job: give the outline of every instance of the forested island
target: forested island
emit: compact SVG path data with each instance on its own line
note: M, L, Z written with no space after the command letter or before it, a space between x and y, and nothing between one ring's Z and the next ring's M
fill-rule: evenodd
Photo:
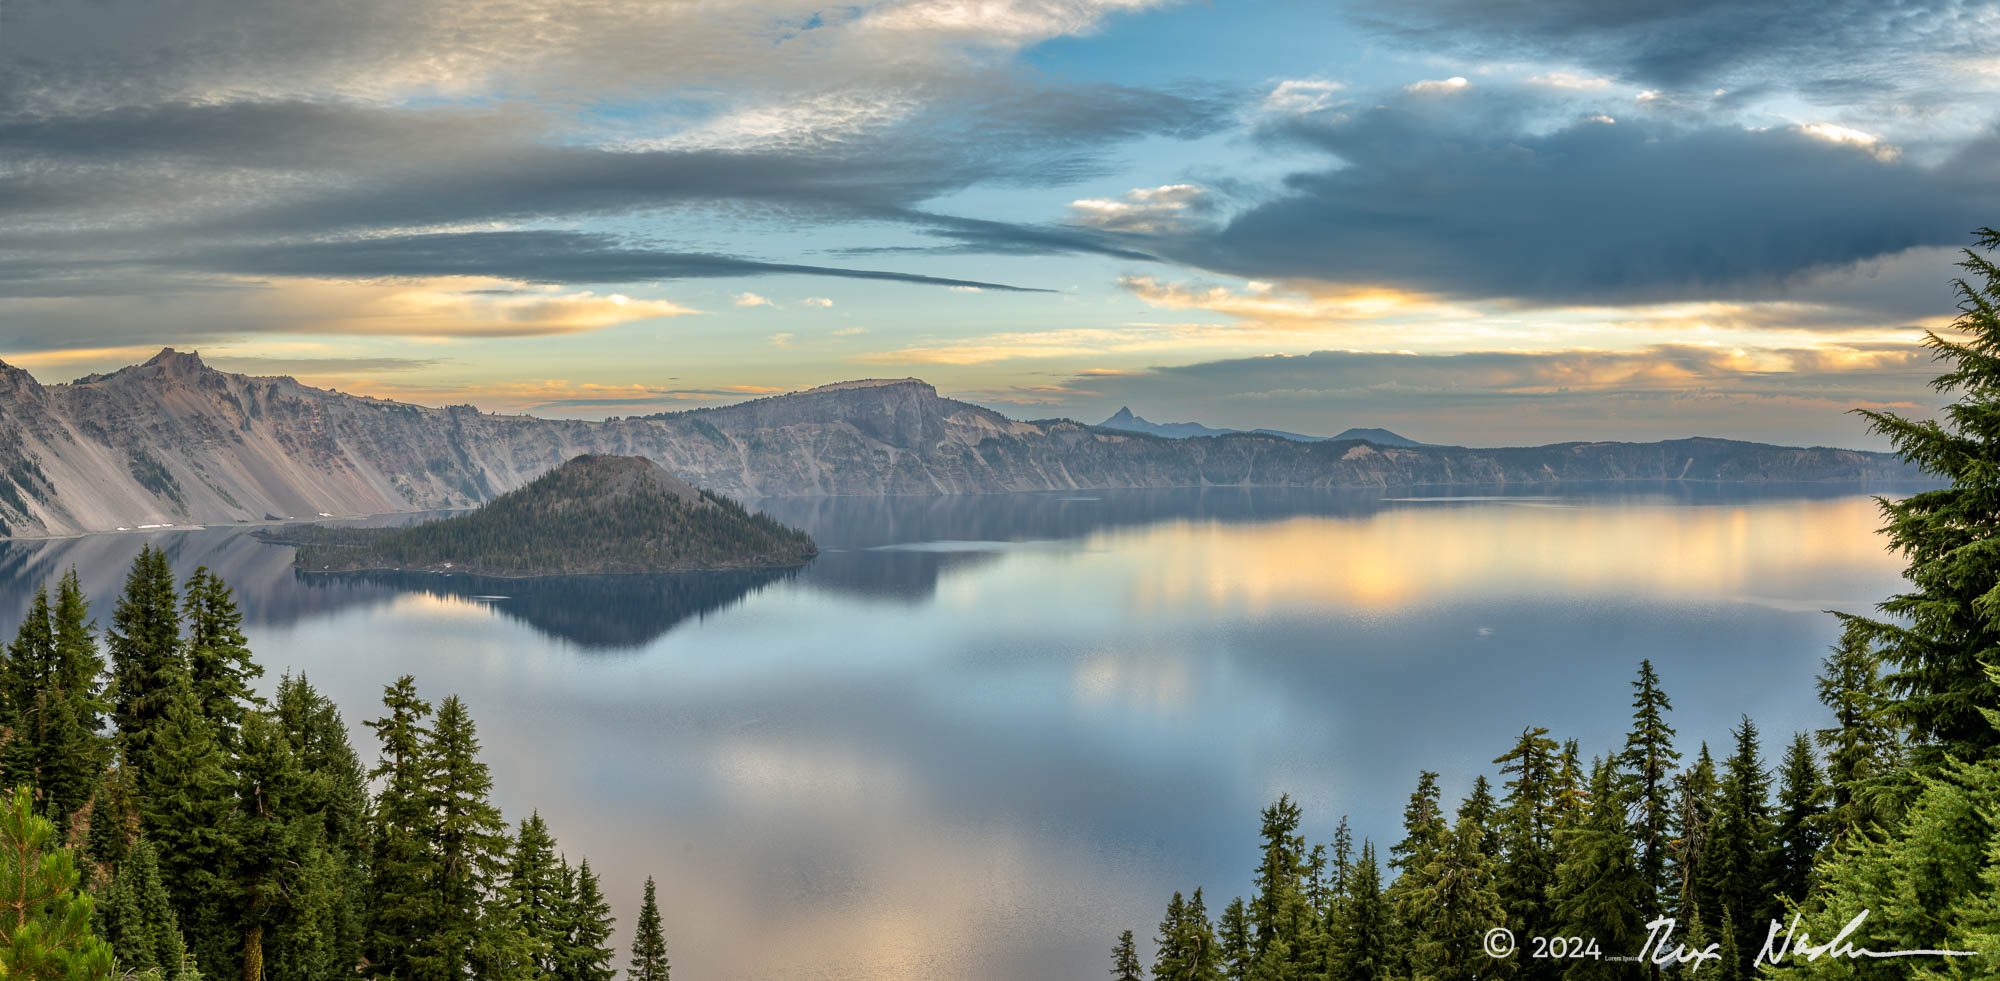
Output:
M293 525L260 534L266 541L297 546L296 566L307 572L426 571L503 578L761 569L801 566L818 552L810 537L719 494L696 489L649 460L630 456L582 455L471 512L402 528L370 528Z
M101 646L75 570L38 592L0 662L0 786L12 788L0 803L0 977L25 981L317 981L356 977L405 981L612 981L611 912L588 860L569 861L537 813L509 826L490 799L491 781L469 709L454 695L432 705L407 675L386 686L381 717L368 721L383 749L372 767L360 760L339 711L303 677L285 676L267 700L252 689L263 672L248 650L231 590L206 569L197 569L178 592L165 553L148 546L137 556ZM635 981L667 981L669 965L653 884L648 879L626 977Z
M1212 914L1202 889L1172 895L1155 937L1149 976L1157 981L1443 981L1655 978L1966 979L2000 976L2000 521L2000 269L1987 257L2000 247L2000 231L1983 228L1957 285L1962 313L1951 336L1928 333L1927 344L1948 367L1935 386L1957 396L1938 422L1863 411L1903 458L1949 485L1882 504L1889 546L1907 559L1908 590L1880 604L1880 618L1838 613L1845 629L1814 684L1829 713L1825 727L1790 737L1773 776L1758 727L1745 716L1718 757L1704 741L1687 761L1677 749L1669 696L1651 662L1642 661L1632 688L1632 725L1625 741L1586 759L1579 744L1532 725L1496 759L1498 789L1482 774L1456 808L1445 807L1436 772L1422 772L1405 809L1403 836L1382 856L1372 841L1354 842L1343 817L1328 843L1307 845L1299 805L1284 796L1263 811L1253 891ZM1149 973L1131 929L1111 947L1113 981L1142 981ZM1804 950L1846 937L1848 951L1931 952L1911 958ZM1496 949L1487 933L1511 931ZM1650 925L1672 918L1667 936Z

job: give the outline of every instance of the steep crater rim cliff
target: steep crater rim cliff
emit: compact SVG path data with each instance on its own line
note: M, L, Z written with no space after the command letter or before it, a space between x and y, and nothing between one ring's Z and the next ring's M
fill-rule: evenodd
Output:
M918 379L863 379L716 407L594 422L487 413L470 406L429 407L313 388L288 377L257 377L218 371L194 354L167 349L142 364L45 387L22 369L0 364L0 536L53 536L169 525L236 523L476 507L585 454L643 457L693 485L735 498L835 495L934 495L1056 490L1222 486L1365 487L1546 485L1580 481L1839 482L1886 486L1922 481L1921 472L1888 454L1820 447L1802 449L1704 437L1649 443L1581 442L1506 448L1383 445L1356 439L1297 440L1255 431L1181 439L1096 427L1065 419L1024 421L942 395Z

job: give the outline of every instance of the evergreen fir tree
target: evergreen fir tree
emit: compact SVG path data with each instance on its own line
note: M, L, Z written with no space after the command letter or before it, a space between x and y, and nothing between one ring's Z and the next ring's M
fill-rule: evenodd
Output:
M575 870L573 890L569 891L563 935L563 952L555 966L554 981L612 981L618 972L610 966L614 954L609 942L614 922L609 904L603 895L600 882L588 861L584 859Z
M1485 775L1476 775L1472 790L1462 802L1455 815L1456 819L1468 819L1482 829L1482 849L1490 859L1498 856L1500 844L1498 835L1494 826L1497 804L1491 790L1491 786Z
M106 882L126 857L138 838L140 821L130 767L111 768L98 783L89 806L89 825L84 852L98 882Z
M1607 954L1640 950L1649 918L1643 912L1651 888L1637 862L1628 810L1631 800L1610 763L1599 763L1592 772L1588 817L1581 823L1558 833L1559 862L1552 896L1559 936L1587 938ZM1629 977L1629 965L1595 958L1583 958L1570 961L1563 976L1573 981Z
M135 771L139 811L145 832L157 848L162 877L178 911L180 925L194 959L205 973L219 977L235 976L241 938L232 927L230 879L224 873L234 859L237 844L233 837L236 801L229 763L184 679L180 678L145 751L149 763Z
M287 676L279 680L272 716L289 743L300 770L300 780L292 795L289 819L317 830L316 868L311 878L317 888L309 922L302 918L296 934L284 933L267 941L267 960L275 977L318 976L317 964L354 966L362 956L368 839L366 778L339 711L302 677Z
M1948 759L1978 761L2000 754L2000 735L1981 712L2000 703L2000 690L1985 668L2000 661L2000 622L1994 618L1991 585L2000 575L2000 554L1987 546L1993 533L1992 502L2000 492L2000 348L2000 269L1987 256L2000 247L2000 230L1982 228L1960 264L1967 274L1955 282L1960 312L1951 338L1927 331L1925 343L1949 369L1932 382L1937 391L1958 394L1940 421L1908 419L1887 411L1861 410L1874 432L1889 437L1899 455L1950 485L1880 502L1891 547L1908 559L1904 574L1911 588L1879 605L1888 621L1847 618L1866 640L1873 641L1897 668L1890 680L1900 697L1892 711L1914 737L1913 762L1921 771L1933 771Z
M169 972L179 967L186 952L172 898L168 894L160 876L156 852L148 841L139 840L103 895L97 909L98 932L111 945L120 970Z
M442 981L460 978L476 963L514 967L517 948L533 953L520 926L504 903L490 905L505 863L508 839L499 811L490 803L491 780L487 765L480 760L475 725L460 699L452 695L440 703L424 746L423 801L428 820L423 839L433 855L430 879L430 912L412 966L411 981Z
M1301 817L1300 807L1285 794L1263 811L1261 824L1262 856L1254 881L1255 891L1248 906L1253 930L1253 976L1261 978L1290 978L1296 976L1299 963L1305 956L1313 918L1304 890L1303 877L1305 871L1304 840L1298 833Z
M39 588L0 663L0 729L5 732L5 742L0 744L0 784L26 788L39 809L46 811L42 781L45 734L51 707L49 696L55 661L53 620L46 588Z
M1423 913L1419 905L1419 887L1437 855L1444 849L1450 837L1450 827L1445 822L1441 809L1437 772L1422 771L1404 811L1404 836L1391 849L1390 866L1398 872L1386 891L1387 901L1394 914L1394 921L1403 937L1414 934L1420 924ZM1393 948L1389 969L1393 974L1408 975L1415 971L1409 944L1399 943Z
M1894 697L1880 673L1880 657L1868 644L1869 630L1850 626L1825 660L1818 681L1819 700L1834 712L1834 725L1817 731L1818 744L1827 751L1828 779L1831 789L1828 837L1832 843L1841 843L1889 819L1894 791L1892 783L1900 768L1902 748L1892 713Z
M1772 883L1768 891L1778 898L1798 903L1806 898L1814 864L1825 844L1825 820L1828 794L1808 737L1802 733L1796 735L1781 765L1777 815L1772 837L1774 849L1771 861Z
M53 606L45 589L38 589L14 639L0 659L0 724L9 734L0 748L0 783L28 787L42 812L56 824L59 832L67 832L72 817L87 805L108 761L107 743L101 734L103 706L97 678L103 668L88 619L87 605L72 569L63 577Z
M242 616L227 585L205 567L198 567L185 583L183 616L188 630L185 647L191 685L204 716L210 721L223 745L232 747L245 713L260 703L249 683L262 675L262 668L255 663L241 629Z
M1416 976L1439 981L1470 981L1492 965L1480 946L1486 930L1506 921L1506 912L1490 865L1480 847L1482 831L1470 821L1462 818L1426 867L1404 875L1414 876L1404 926L1410 930L1410 959Z
M304 807L317 799L315 791L282 725L262 711L244 716L237 738L236 811L232 828L232 890L239 900L234 914L244 961L241 977L255 981L270 967L272 978L323 976L339 969L338 896L343 883L325 848L323 818Z
M561 877L567 866L558 867L554 841L537 811L520 823L508 865L507 892L521 926L534 950L535 961L543 974L556 974L556 964L561 957L567 923Z
M1245 904L1240 897L1231 899L1217 923L1218 955L1224 978L1228 981L1245 981L1249 976L1252 954L1252 932ZM1125 936L1129 939L1130 931Z
M108 641L112 675L110 684L112 716L127 760L144 766L145 742L150 733L166 719L169 703L188 682L187 663L181 646L179 613L172 572L164 552L149 545L141 549L126 580L125 590L115 609Z
M1145 981L1141 964L1137 955L1133 931L1127 929L1122 932L1113 950L1111 973L1115 981Z
M626 974L626 981L670 981L670 970L654 878L648 877L645 884L642 904L631 952L631 959Z
M1526 728L1514 747L1495 761L1509 777L1498 820L1503 855L1496 876L1497 893L1505 913L1505 922L1522 936L1547 936L1554 932L1548 894L1555 881L1556 852L1554 847L1559 767L1558 747L1541 727ZM1521 975L1530 978L1551 976L1554 962L1523 961ZM1504 921L1495 918L1488 926ZM1480 845L1476 832L1473 845Z
M1404 838L1391 848L1390 867L1403 872L1423 867L1443 844L1449 829L1445 822L1440 805L1441 796L1438 785L1438 773L1426 770L1420 773L1418 784L1404 810Z
M1222 973L1218 947L1212 922L1207 912L1202 889L1197 887L1187 905L1183 924L1184 946L1190 956L1176 976L1184 981L1221 981Z
M1364 841L1359 859L1354 868L1340 920L1340 929L1330 946L1333 955L1325 981L1387 981L1392 962L1393 914L1383 893L1376 854L1372 843Z
M369 833L370 856L364 953L381 976L408 980L417 977L413 959L429 928L433 899L430 889L438 875L430 835L431 814L427 797L425 746L430 736L425 724L432 707L418 696L413 678L406 674L384 690L384 717L366 723L376 733L382 754L370 777L381 781Z
M111 744L103 733L109 706L104 697L105 661L98 647L87 601L74 568L70 568L59 581L53 619L56 662L52 678L54 701L60 706L43 749L42 780L50 812L56 816L57 829L67 832L71 818L89 805L111 759Z
M1705 873L1716 900L1712 908L1723 910L1736 927L1733 934L1718 937L1727 946L1732 942L1744 959L1736 962L1741 970L1761 945L1769 919L1777 912L1776 901L1769 893L1772 846L1768 772L1762 764L1756 726L1746 716L1734 730L1736 749L1725 762Z
M1674 910L1684 929L1692 929L1703 912L1718 909L1716 898L1711 891L1712 877L1709 873L1709 857L1718 789L1715 768L1707 744L1702 743L1695 764L1677 775L1675 795L1675 838L1670 844L1670 855L1673 864Z
M1638 678L1633 682L1632 726L1618 760L1631 791L1633 833L1637 842L1639 870L1647 888L1640 905L1642 922L1650 922L1662 911L1668 890L1667 875L1668 843L1674 826L1673 778L1680 756L1673 743L1677 732L1666 720L1672 705L1649 658L1641 661Z
M71 851L60 844L54 824L39 816L31 792L21 787L0 805L0 977L22 981L108 981L113 971L113 950L92 931L93 902L90 896L77 890L79 874Z
M1331 876L1330 885L1333 899L1337 900L1346 894L1353 869L1353 853L1352 834L1347 815L1342 815L1337 824L1331 848Z

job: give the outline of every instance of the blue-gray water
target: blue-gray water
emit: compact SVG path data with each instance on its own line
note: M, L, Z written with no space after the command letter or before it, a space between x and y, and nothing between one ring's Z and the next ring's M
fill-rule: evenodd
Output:
M1740 713L1756 717L1774 751L1792 731L1821 724L1811 677L1835 630L1823 608L1863 609L1896 587L1898 564L1880 545L1874 503L1857 492L1630 488L1550 497L1382 499L1380 495L1227 491L766 502L767 511L811 530L827 551L805 570L779 575L497 583L430 578L307 580L289 570L290 551L227 529L0 544L0 612L8 633L35 581L77 566L104 622L127 563L144 540L164 545L182 574L205 562L236 586L269 686L281 671L303 672L339 703L366 754L381 686L407 671L433 700L456 691L473 709L509 820L538 807L572 859L589 856L628 922L645 876L658 876L676 976L695 978L1098 978L1118 929L1149 935L1171 890L1206 885L1214 908L1249 884L1258 808L1283 790L1303 800L1311 835L1325 838L1340 814L1386 845L1418 769L1438 769L1455 795L1530 722L1601 753L1622 739L1634 666L1650 656L1670 688L1683 740L1720 742Z

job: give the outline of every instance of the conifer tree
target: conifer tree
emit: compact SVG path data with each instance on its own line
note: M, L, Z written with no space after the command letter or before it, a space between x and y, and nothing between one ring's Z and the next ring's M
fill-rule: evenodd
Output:
M49 696L55 661L53 621L46 588L38 588L13 640L0 659L0 730L5 730L5 742L0 744L0 783L28 789L39 810L45 808L42 774L45 734L51 707Z
M555 851L555 843L539 813L535 812L520 823L508 865L507 896L534 951L534 959L543 974L554 974L564 946L564 933L567 926L562 874L568 871L566 864L559 868Z
M142 547L126 579L125 590L115 609L108 642L111 664L111 695L112 715L126 759L144 767L145 741L152 730L165 721L169 703L188 682L187 664L182 648L178 607L172 572L164 552L149 545Z
M476 963L513 965L520 960L515 949L529 950L525 935L505 903L491 903L506 859L508 837L498 809L490 802L491 780L487 765L480 760L476 727L462 702L454 695L440 702L423 750L423 804L428 817L424 838L433 856L430 879L430 912L413 961L412 981L437 981L460 978Z
M255 980L263 969L273 978L325 976L340 969L342 959L352 952L341 944L339 892L345 883L326 848L324 818L306 808L318 802L318 794L281 724L262 711L244 715L237 738L236 809L232 830L232 891L237 898L235 919L244 961L241 977Z
M98 783L89 805L89 827L85 845L85 855L98 884L107 881L139 838L140 822L131 769L127 766L112 767Z
M1761 759L1757 728L1746 716L1733 731L1736 747L1726 761L1718 797L1706 872L1717 910L1722 910L1735 926L1734 935L1717 939L1734 942L1743 959L1736 962L1741 970L1760 947L1770 918L1777 912L1776 900L1769 893L1772 846L1769 795L1769 775Z
M1675 893L1674 909L1684 928L1692 929L1703 913L1711 914L1719 908L1710 888L1712 880L1709 870L1718 785L1714 765L1707 744L1699 746L1695 763L1676 776L1675 805L1676 838L1670 843Z
M1414 934L1422 915L1416 894L1426 872L1439 852L1445 848L1451 831L1442 814L1437 772L1420 771L1418 783L1404 809L1404 836L1390 850L1389 865L1398 872L1387 889L1387 901L1394 913L1394 921L1405 934ZM1392 953L1396 956L1389 969L1398 973L1412 973L1415 969L1409 958L1411 952L1407 944L1398 944Z
M1505 921L1506 914L1490 865L1480 847L1481 831L1469 820L1461 819L1425 868L1406 874L1416 876L1409 893L1410 914L1403 923L1411 932L1409 956L1416 976L1444 981L1470 981L1491 964L1480 948L1484 932Z
M98 679L102 666L88 620L88 608L73 570L63 576L53 606L45 588L38 590L12 644L0 659L0 723L10 734L0 750L0 781L29 788L41 809L62 832L68 829L71 817L88 803L108 761L107 745L101 734L103 709Z
M1806 898L1814 863L1825 844L1825 821L1828 793L1808 737L1802 733L1796 735L1781 764L1778 806L1772 835L1771 884L1768 890L1776 898L1798 902Z
M1144 981L1144 975L1137 953L1133 931L1129 929L1123 931L1113 949L1111 973L1115 981Z
M1364 841L1359 858L1353 870L1340 918L1340 929L1329 946L1332 954L1325 981L1387 981L1392 962L1393 914L1383 893L1375 849L1371 842Z
M187 629L185 648L191 685L202 712L216 730L218 740L225 746L232 746L245 714L260 702L249 683L263 674L262 668L255 663L241 629L242 616L227 585L204 566L197 568L185 583L183 616Z
M21 787L0 805L0 977L21 981L110 981L113 968L113 951L92 930L93 900L77 889L79 874L71 851L60 844L54 824L37 815L32 793Z
M1557 744L1548 738L1546 728L1526 728L1513 748L1495 760L1509 776L1498 819L1502 856L1496 876L1497 891L1509 925L1522 936L1551 935L1553 925L1548 896L1555 879L1556 856L1553 837L1556 824L1559 758ZM1553 962L1523 962L1522 976L1532 978L1549 976Z
M1560 936L1582 938L1595 942L1603 952L1617 954L1640 949L1645 935L1645 903L1651 888L1638 865L1628 814L1630 796L1610 763L1600 763L1593 768L1587 817L1582 823L1558 832L1559 861L1553 894L1555 918ZM1629 977L1629 965L1591 957L1572 960L1563 975L1573 981Z
M1668 842L1673 830L1673 776L1681 755L1674 747L1675 729L1666 721L1672 705L1649 658L1641 660L1638 678L1633 683L1632 726L1618 760L1631 791L1633 833L1637 841L1639 870L1648 890L1641 898L1642 923L1651 921L1661 912L1667 889Z
M272 971L289 970L283 977L311 973L304 965L322 963L351 965L361 962L368 845L366 777L338 709L301 676L285 676L277 686L272 717L289 742L300 771L300 781L292 797L291 820L317 830L315 894L325 907L314 906L314 926L303 926L296 937L282 934L267 944Z
M1217 924L1219 962L1226 981L1246 981L1250 974L1252 954L1252 931L1244 902L1240 897L1231 900L1226 906Z
M157 848L162 877L178 911L181 929L198 966L206 973L218 977L234 976L241 938L231 923L229 878L224 874L236 855L234 782L225 756L183 677L177 680L176 689L147 743L147 764L136 771L138 807L145 833Z
M1908 590L1879 605L1888 620L1846 618L1898 668L1890 679L1900 697L1893 712L1913 736L1912 761L1921 771L1932 771L1951 758L1973 762L2000 754L2000 735L1981 713L2000 703L2000 690L1985 668L2000 661L2000 622L1994 618L1991 585L2000 574L2000 554L1989 547L1993 529L1991 501L2000 493L2000 337L2000 269L1988 256L2000 247L2000 229L1981 228L1959 264L1966 274L1954 282L1960 309L1951 338L1927 330L1925 343L1949 368L1932 382L1935 390L1958 395L1939 420L1906 418L1887 411L1859 410L1874 432L1888 437L1901 457L1950 485L1880 502L1891 547L1905 556Z
M1818 681L1819 700L1833 711L1834 725L1817 731L1818 744L1826 751L1830 794L1829 841L1838 844L1869 828L1888 821L1902 749L1892 712L1894 698L1880 674L1880 657L1868 643L1869 631L1850 626L1825 660Z
M569 891L563 934L563 951L555 966L554 981L611 981L618 973L610 966L614 953L609 942L614 923L610 907L602 892L601 884L588 861L584 859L575 870L573 890Z
M1425 770L1420 772L1418 783L1405 807L1403 821L1404 837L1391 848L1390 867L1401 873L1424 867L1442 846L1449 830L1442 813L1437 772Z
M181 964L186 951L173 902L161 880L156 852L150 843L142 839L136 844L108 888L104 890L97 911L98 932L109 942L121 970L171 972Z
M1207 915L1201 890L1197 889L1188 901L1178 890L1174 893L1159 928L1152 974L1153 981L1218 981L1222 976L1213 927Z
M1220 981L1222 975L1217 943L1212 922L1207 912L1202 889L1198 887L1194 891L1186 908L1183 926L1183 942L1189 957L1175 976L1184 981Z
M1500 845L1498 834L1494 827L1497 804L1493 796L1490 783L1484 773L1476 776L1472 790L1462 802L1455 815L1455 819L1468 819L1482 829L1482 849L1489 858L1497 857Z
M53 619L56 662L52 680L52 697L60 707L43 750L42 783L59 830L67 832L70 818L88 805L111 760L111 744L103 733L109 706L104 696L105 661L98 648L88 602L73 567L59 581Z
M626 974L626 981L670 981L670 970L659 907L657 901L655 880L649 876L645 884L642 904L631 952L631 959Z
M1331 848L1331 875L1330 886L1333 900L1337 900L1345 895L1353 869L1354 856L1351 830L1348 817L1343 814L1337 824Z
M384 690L384 717L366 723L376 733L382 754L370 777L381 781L369 833L370 854L364 953L382 976L403 979L416 978L413 960L430 924L433 882L438 876L435 857L429 837L431 818L427 796L425 747L430 735L425 725L432 707L418 696L413 678L406 674Z
M1303 887L1305 862L1303 838L1298 834L1301 817L1299 805L1283 794L1278 801L1263 810L1261 823L1262 859L1254 878L1255 892L1248 906L1252 925L1253 978L1288 978L1294 976L1298 965L1305 955L1313 918Z

